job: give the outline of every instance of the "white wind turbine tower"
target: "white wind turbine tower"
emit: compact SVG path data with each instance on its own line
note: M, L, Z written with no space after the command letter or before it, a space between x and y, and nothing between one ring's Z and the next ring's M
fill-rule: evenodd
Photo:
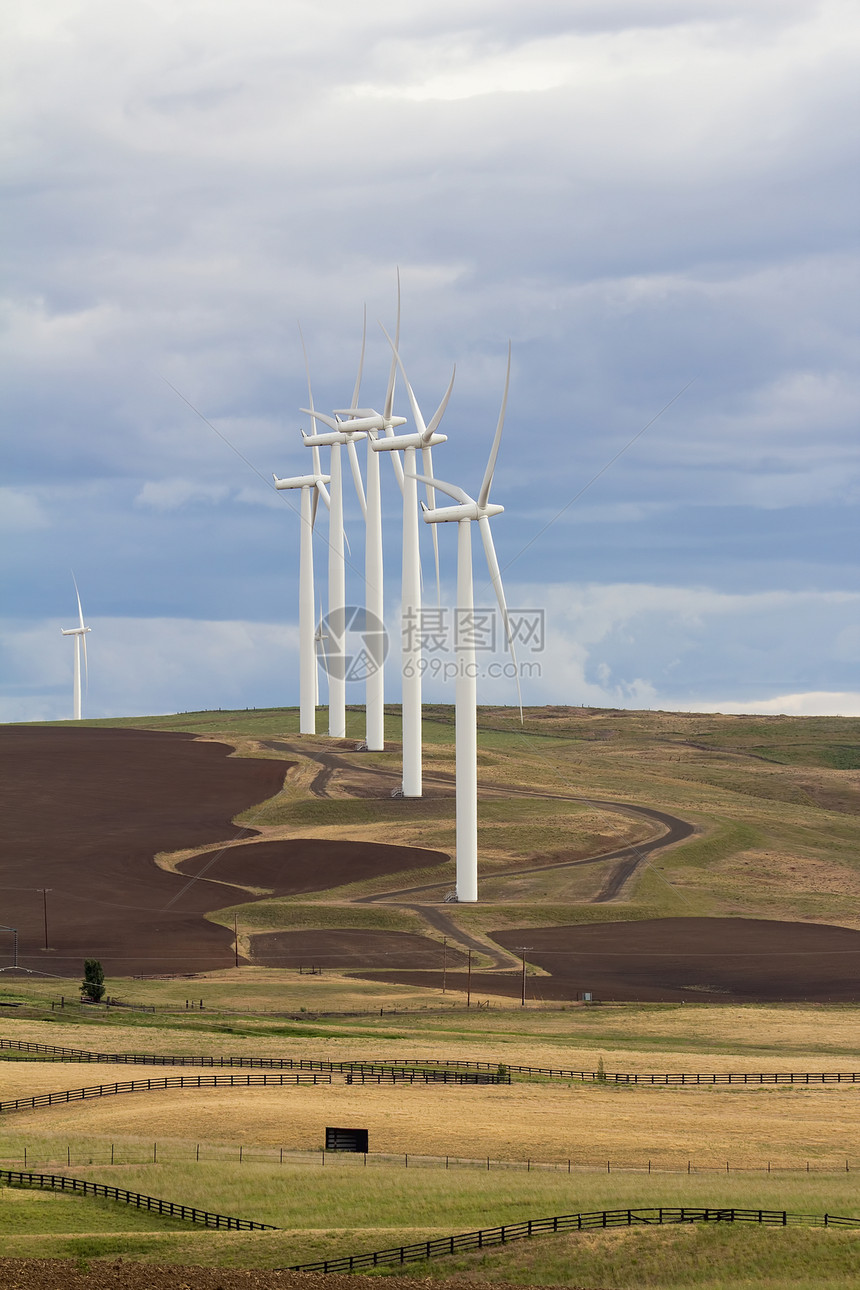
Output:
M380 467L379 458L373 450L373 442L381 433L391 438L396 427L406 424L406 418L392 416L396 371L396 357L392 355L388 384L382 414L371 408L352 407L336 411L336 416L346 416L352 419L346 424L367 430L367 473L365 565L365 604L367 612L365 639L371 658L378 664L366 677L366 750L381 752L384 748L384 673L382 662L384 651L384 628L378 632L376 623L384 624L384 596ZM391 458L400 487L403 492L403 467L395 452ZM400 286L398 273L397 310L395 348L399 341L400 325ZM375 648L367 639L372 635L376 636ZM357 389L360 384L361 372L360 368Z
M413 434L376 439L372 445L373 451L404 452L403 531L401 612L402 618L401 644L402 656L402 792L404 797L422 797L422 697L420 616L421 608L421 576L418 534L418 514L416 452L422 451L423 465L428 477L432 475L432 447L447 440L447 436L436 433L452 391L456 369L440 404L429 425L425 424L395 344L388 338L405 383L416 428ZM428 501L434 505L433 480L427 478Z
M304 443L313 449L325 446L331 447L327 633L329 644L327 654L328 660L329 736L344 739L346 732L344 651L345 573L342 474L341 447L345 444L348 450L353 476L363 514L366 518L367 509L355 442L366 437L366 431L359 420L341 422L314 410L312 395L309 400L312 407L300 409L312 417L314 433L310 436L303 434ZM352 401L353 405L358 402L362 363L361 362ZM333 428L325 434L316 433L317 419Z
M331 477L320 472L319 447L313 446L313 474L283 479L273 476L277 490L301 489L300 524L299 634L300 692L300 734L316 734L317 678L314 617L315 606L313 562L313 530L320 496L329 507L330 499L325 486Z
M456 677L455 705L456 805L456 893L458 902L475 902L477 897L477 709L475 641L468 621L474 606L471 527L476 520L481 534L490 575L501 611L511 655L515 658L501 575L490 528L490 517L503 513L504 507L488 501L500 444L509 388L511 356L509 347L506 380L500 414L488 462L477 501L457 486L424 476L417 477L452 497L459 504L439 509L424 508L424 521L430 524L455 522L458 526ZM521 720L522 707L517 681Z
M75 637L74 654L73 700L73 720L80 720L82 716L81 665L81 652L83 651L84 670L85 676L88 680L88 672L86 642L86 634L90 632L92 628L85 626L79 592L73 575L79 614L79 626L72 629L61 629L61 635Z

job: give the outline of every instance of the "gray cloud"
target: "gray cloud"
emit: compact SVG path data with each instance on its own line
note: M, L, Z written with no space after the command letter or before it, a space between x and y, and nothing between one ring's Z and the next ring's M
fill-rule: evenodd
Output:
M4 558L11 613L36 620L55 614L74 562L105 615L222 621L225 604L243 621L271 621L262 608L275 584L288 618L294 592L294 517L263 480L302 468L298 407L307 398L296 321L305 328L319 407L342 406L353 382L363 302L371 322L365 398L380 400L389 356L375 319L392 323L395 263L404 281L403 355L423 406L434 407L457 360L443 470L469 487L480 478L497 412L507 339L514 340L514 377L498 481L500 551L508 561L693 376L695 384L515 566L517 577L659 584L727 590L857 589L856 572L846 554L858 492L857 206L857 12L841 0L566 3L303 4L253 0L241 9L189 0L122 11L101 1L49 0L37 8L16 4L18 30L9 47L14 102L3 350L8 387L7 522L21 538ZM162 380L173 383L260 472L261 480ZM396 493L387 494L391 577L397 561Z

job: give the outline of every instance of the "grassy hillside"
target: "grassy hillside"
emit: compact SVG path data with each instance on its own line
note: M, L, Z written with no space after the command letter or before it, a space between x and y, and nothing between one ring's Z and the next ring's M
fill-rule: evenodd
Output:
M822 922L860 928L860 718L736 716L552 707L526 710L522 727L514 708L482 708L479 714L481 905L453 911L462 926L477 934L495 927L680 915L725 915ZM440 704L425 707L424 737L428 795L420 801L392 801L383 787L370 799L355 777L365 770L399 776L399 709L389 708L386 734L392 749L382 754L355 754L350 745L363 736L363 712L348 712L349 742L339 745L346 767L327 784L328 797L313 796L309 787L319 767L314 758L333 747L325 735L298 740L295 708L193 713L86 723L188 732L233 743L239 756L279 757L297 762L281 795L242 817L242 822L276 836L352 837L453 851L453 710ZM595 798L657 808L696 823L699 835L643 864L621 899L606 905L592 903L608 872L603 865L526 873L496 881L492 874L587 857L654 835L653 825L587 802ZM226 922L237 912L244 931L309 925L307 916L286 910L286 904L340 904L393 886L452 881L450 865L411 875L402 884L385 880L301 898L247 906L215 916ZM274 746L288 741L300 754Z

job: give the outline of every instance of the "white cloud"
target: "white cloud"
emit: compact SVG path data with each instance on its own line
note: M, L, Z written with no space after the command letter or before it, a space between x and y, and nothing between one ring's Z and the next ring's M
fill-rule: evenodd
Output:
M179 619L86 618L92 634L88 637L89 679L83 714L92 718L273 704L287 706L298 701L297 663L298 637L295 625L278 623ZM6 679L0 699L0 721L62 720L71 717L72 655L59 631L66 624L54 619L27 626L8 621L2 624L0 639Z
M799 716L838 716L853 717L860 716L860 690L837 693L828 691L781 695L771 699L753 699L741 704L732 701L710 700L699 706L682 705L678 711L702 711L726 713Z
M0 487L0 530L12 534L45 528L50 524L50 520L39 501L31 492L8 487Z
M134 499L134 505L149 507L158 510L174 510L193 502L217 503L227 497L229 491L226 486L207 484L193 480L177 478L154 481L147 481Z
M355 376L363 300L368 302L369 340L362 401L380 401L390 358L375 319L393 320L395 263L403 268L403 355L424 410L436 406L455 358L459 371L436 468L468 489L479 485L497 412L508 336L514 340L514 376L496 486L506 510L499 541L515 552L695 375L694 384L511 571L557 585L592 580L553 601L562 639L544 685L619 701L706 695L773 696L849 690L853 625L830 603L714 600L739 588L857 588L852 511L860 491L856 209L858 12L844 0L431 0L312 3L308 0L153 0L130 9L102 0L12 0L9 51L13 145L5 347L10 420L8 524L28 537L6 556L15 576L8 612L37 623L55 604L45 590L69 563L86 572L86 603L138 620L248 618L290 592L293 521L276 528L270 473L297 474L305 463L298 432L307 392L296 319L304 325L318 407L344 406ZM387 577L397 583L399 496L386 473ZM181 671L172 690L141 690L139 702L188 706ZM195 408L253 465L241 462ZM814 632L820 613L833 639Z

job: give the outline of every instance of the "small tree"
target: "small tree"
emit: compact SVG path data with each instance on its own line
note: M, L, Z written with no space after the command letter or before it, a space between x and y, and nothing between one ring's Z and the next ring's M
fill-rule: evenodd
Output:
M80 987L82 998L94 1002L99 1002L105 994L104 973L100 961L93 959L86 959L84 967L84 979Z

